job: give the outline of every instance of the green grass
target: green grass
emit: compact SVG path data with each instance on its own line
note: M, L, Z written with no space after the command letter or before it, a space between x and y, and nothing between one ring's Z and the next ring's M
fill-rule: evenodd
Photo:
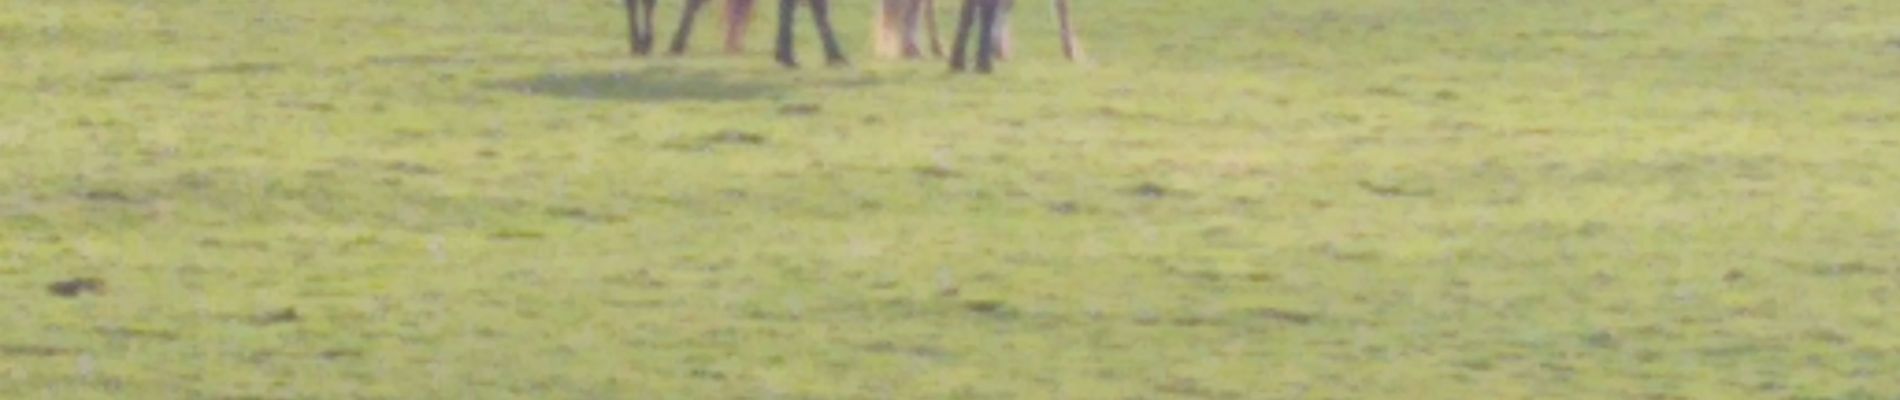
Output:
M764 56L765 28L746 57L718 55L708 34L692 58L628 59L615 1L26 0L0 10L0 398L692 398L920 398L1863 399L1900 397L1900 322L1900 110L1900 2L1862 1L1086 1L1078 5L1091 65L1061 63L1045 6L1023 8L1021 53L993 77L947 76L942 65L867 60L866 5L850 1L838 11L856 68L781 71ZM57 296L47 286L83 276L101 279L104 291Z

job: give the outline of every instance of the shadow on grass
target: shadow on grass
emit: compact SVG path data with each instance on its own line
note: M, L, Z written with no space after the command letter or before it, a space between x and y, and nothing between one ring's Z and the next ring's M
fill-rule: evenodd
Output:
M576 73L547 73L519 79L492 82L483 86L493 89L514 91L526 94L588 100L636 101L642 102L688 100L715 101L730 101L751 99L778 94L787 89L781 85L763 82L734 79L730 75L714 71L699 71L670 68L649 68L633 71L611 71Z
M97 79L109 83L118 83L151 80L188 80L202 77L220 75L258 75L281 72L289 68L288 64L272 62L237 62L233 63L170 70L125 72L103 75Z

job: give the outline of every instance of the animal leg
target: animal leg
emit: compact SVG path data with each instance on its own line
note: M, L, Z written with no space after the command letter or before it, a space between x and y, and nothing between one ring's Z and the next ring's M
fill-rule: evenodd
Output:
M744 39L752 18L752 14L756 4L756 0L727 0L725 51L729 53L735 54L744 52Z
M830 18L829 0L809 0L813 15L822 43L827 60L827 64L835 66L845 65L848 63L835 34Z
M944 48L939 35L937 23L937 13L935 0L919 0L919 7L922 11L921 18L923 21L923 28L927 36L931 54L934 57L942 57L944 54Z
M980 21L980 26L978 30L976 70L980 73L989 73L993 71L993 63L996 51L996 25L1000 13L998 0L978 0L979 4L978 17Z
M776 48L776 60L782 65L788 68L796 68L797 64L795 55L793 26L795 21L795 13L798 0L779 0L779 11L778 34L775 42Z
M1057 15L1059 24L1063 50L1066 57L1072 61L1081 61L1084 56L1070 16L1071 9L1069 0L1054 0Z
M910 0L883 0L877 3L877 9L873 16L873 52L876 57L887 58L895 56L897 52L897 38L899 30L898 16L903 12L903 5Z
M657 24L655 21L657 17L656 12L657 0L642 0L643 4L643 12L641 18L643 21L641 39L642 54L650 53L653 48L656 37Z
M1010 18L1016 0L992 0L996 3L997 13L994 31L995 39L995 59L1000 60L1007 60L1013 56L1013 37Z
M950 66L953 71L963 71L967 69L966 52L978 4L981 0L964 0L960 9L956 32L952 44L952 49L950 57Z
M650 53L652 41L652 23L651 14L657 0L624 0L629 26L629 41L631 53L637 56L645 55Z
M669 53L675 55L685 54L688 44L698 13L708 0L687 0L686 6L681 18L678 29L669 49Z
M922 50L919 44L919 35L921 31L921 19L923 11L924 0L907 0L903 3L906 7L900 17L901 53L905 59L917 59L922 57Z

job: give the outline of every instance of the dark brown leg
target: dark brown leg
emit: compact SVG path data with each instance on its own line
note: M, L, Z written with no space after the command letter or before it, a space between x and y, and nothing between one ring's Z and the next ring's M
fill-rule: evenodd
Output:
M642 54L650 53L654 47L655 35L657 28L655 12L658 0L642 0L642 4L643 12L641 18L643 21L642 27L641 46L644 49Z
M847 60L835 35L829 15L829 0L809 0L813 14L826 56L828 65L839 66L848 64Z
M708 0L687 0L686 6L682 14L678 29L669 49L669 53L675 55L680 55L686 52L692 31L699 12Z
M978 31L976 71L980 73L990 73L993 69L993 62L996 51L996 23L1000 13L999 0L978 0L982 5L979 10L980 27Z
M643 3L650 0L624 0L628 21L630 52L636 56L646 55L651 50L646 38L650 31L650 27L646 25L647 20L644 16L646 9Z
M794 45L794 27L796 6L798 0L779 0L779 13L778 34L776 40L776 59L782 65L789 68L797 68Z
M950 64L953 71L963 71L967 69L966 54L969 38L974 20L977 4L980 0L964 0L961 9L955 35L953 39Z

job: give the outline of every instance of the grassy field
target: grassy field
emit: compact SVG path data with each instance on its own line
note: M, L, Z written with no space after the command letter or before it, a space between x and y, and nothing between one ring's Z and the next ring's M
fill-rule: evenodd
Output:
M868 2L839 2L854 68L783 71L768 62L764 28L749 56L722 56L708 34L692 58L629 59L615 1L13 0L0 7L0 367L0 399L935 398L1210 399L1889 399L1900 393L1900 196L1900 3L1874 0L1328 1L1081 1L1079 16L1092 64L1062 63L1045 6L1022 10L1022 52L994 77L948 76L942 65L868 60Z

